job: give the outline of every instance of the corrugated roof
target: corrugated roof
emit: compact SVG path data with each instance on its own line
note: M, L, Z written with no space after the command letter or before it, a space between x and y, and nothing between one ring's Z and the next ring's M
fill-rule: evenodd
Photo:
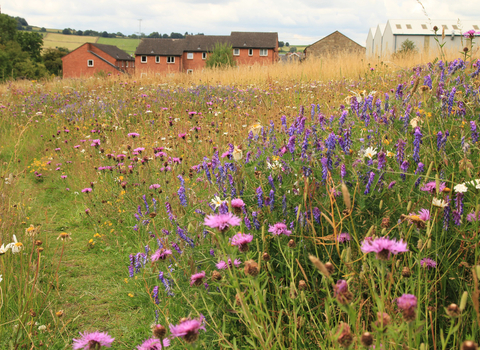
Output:
M124 51L113 45L112 45L92 43L90 44L94 46L106 53L112 57L117 59L120 60L127 60L132 61L136 60L134 58Z
M441 35L444 28L446 35L451 35L452 33L456 35L461 35L471 29L480 30L474 27L480 28L480 20L461 20L461 21L454 19L435 19L430 21L426 19L424 20L407 20L409 19L395 20L388 20L388 24L391 28L394 35L434 35L433 27L436 26L438 27L437 35Z
M277 47L278 37L278 33L246 32L232 32L230 36L220 36L200 35L188 36L184 39L151 39L147 38L143 39L135 52L136 55L168 55L179 56L186 52L204 52L213 50L216 43L232 45L233 48L261 48L272 49Z

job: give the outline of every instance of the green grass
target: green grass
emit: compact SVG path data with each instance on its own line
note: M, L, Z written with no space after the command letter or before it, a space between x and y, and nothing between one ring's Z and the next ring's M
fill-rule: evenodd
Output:
M67 35L55 33L48 33L44 38L44 43L43 48L51 48L64 47L70 50L73 50L77 48L87 42L94 43L98 41L98 37L85 36L71 35Z
M115 38L105 38L99 37L97 43L102 44L114 45L128 53L132 55L133 55L136 49L140 42L140 39Z

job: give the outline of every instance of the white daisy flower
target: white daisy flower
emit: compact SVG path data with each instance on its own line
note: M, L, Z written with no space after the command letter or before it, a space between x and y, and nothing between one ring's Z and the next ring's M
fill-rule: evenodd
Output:
M442 199L439 199L435 197L432 200L432 205L441 208L445 208L449 204Z
M367 158L372 159L372 157L374 157L377 153L376 149L375 149L372 147L368 147L364 152L363 157L369 157Z
M219 198L221 197L216 196L211 200L211 204L215 206L215 210L216 209L223 203L225 202Z

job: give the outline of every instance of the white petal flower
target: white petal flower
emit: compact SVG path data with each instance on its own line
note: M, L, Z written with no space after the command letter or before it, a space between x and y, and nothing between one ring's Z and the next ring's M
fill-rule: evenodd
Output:
M459 184L454 187L455 192L462 193L468 192L467 191L468 189L466 185L465 184L464 182L463 184Z
M211 200L211 204L215 206L215 209L217 209L224 201L219 198L221 197L216 196Z
M24 247L22 243L17 241L16 235L13 235L13 238L14 242L10 243L6 246L7 249L11 249L13 254L19 253Z
M9 246L8 244L5 248L5 244L1 244L3 245L0 248L0 255L2 255L6 253L10 247Z
M439 199L435 197L432 200L432 205L437 207L444 208L449 205L448 204L448 203L443 200L444 199Z
M363 157L369 157L367 158L372 159L372 157L374 157L377 153L376 149L375 149L372 147L368 147L364 152Z

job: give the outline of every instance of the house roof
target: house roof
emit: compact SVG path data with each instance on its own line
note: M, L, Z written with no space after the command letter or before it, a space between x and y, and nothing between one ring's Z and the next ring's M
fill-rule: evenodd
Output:
M445 30L445 35L461 35L465 32L472 29L477 31L480 30L480 20L467 20L445 19L423 20L412 20L405 19L401 20L389 20L388 23L392 31L393 35L434 35L433 27L436 26L438 27L437 35L441 35L443 30Z
M106 53L112 57L117 59L118 60L125 60L134 61L134 57L133 57L124 51L113 45L91 43L91 45L96 47L102 51Z
M332 33L321 39L310 45L306 47L305 46L304 52L310 47L314 45L323 41L331 36L336 35L340 35L351 41L357 45L361 48L364 49L364 47L354 41L338 31L336 31Z
M233 32L228 36L221 36L199 35L188 36L184 39L156 39L144 38L135 51L135 55L168 55L179 56L186 52L203 52L212 51L217 43L230 45L234 48L276 48L278 41L278 33L246 32Z

